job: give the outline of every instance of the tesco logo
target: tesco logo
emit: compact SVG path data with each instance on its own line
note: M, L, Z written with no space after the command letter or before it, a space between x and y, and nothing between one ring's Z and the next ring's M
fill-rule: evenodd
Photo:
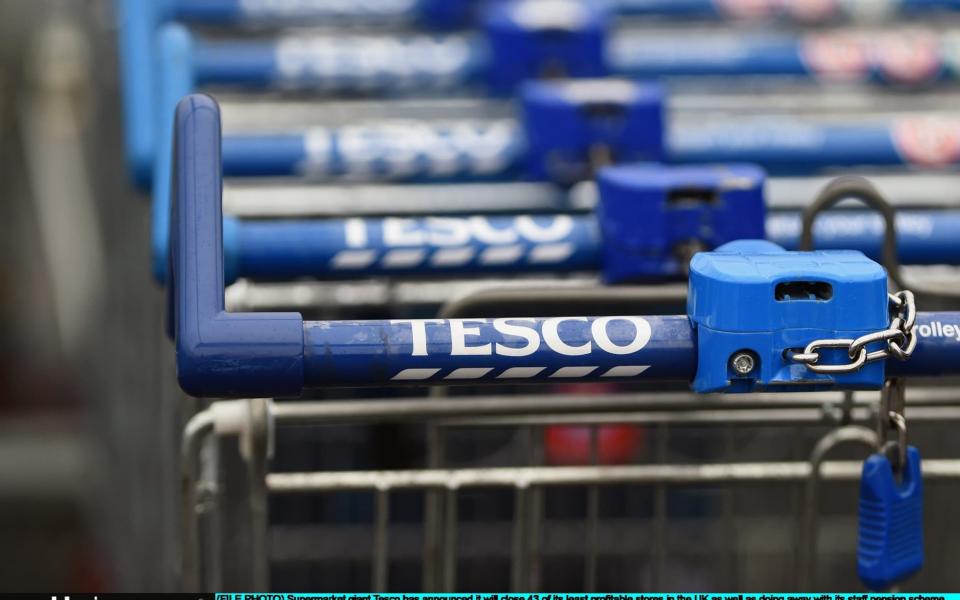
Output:
M521 215L494 223L491 219L481 216L473 216L464 218L448 217L429 217L422 219L388 217L379 222L382 226L380 239L373 241L386 247L433 246L459 246L468 244L474 241L490 245L512 244L523 241L534 243L554 242L565 239L574 229L573 219L567 215L540 216L536 218L526 215ZM344 238L348 248L362 248L370 245L370 221L351 217L344 222Z
M413 320L393 320L392 324L409 324L411 333L412 343L411 356L420 357L430 356L428 340L428 327L441 327L446 329L450 340L450 356L492 356L523 357L532 355L545 346L554 353L565 356L584 356L592 353L595 348L613 355L628 355L639 351L645 347L651 338L651 327L645 319L631 316L598 317L590 323L590 340L564 340L560 333L561 326L566 322L591 322L587 317L569 317L551 318L540 321L532 318L501 318L492 321L493 330L505 338L497 340L481 335L481 327L491 322L487 319ZM629 339L612 340L607 327L615 321L630 323L634 332ZM513 343L507 343L509 337Z

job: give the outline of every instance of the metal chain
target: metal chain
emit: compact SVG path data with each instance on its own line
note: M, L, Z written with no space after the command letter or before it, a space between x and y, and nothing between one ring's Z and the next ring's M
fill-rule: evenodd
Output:
M909 359L918 343L914 330L917 315L913 292L905 290L894 294L888 294L892 318L888 329L867 334L855 339L826 339L816 340L808 344L802 353L792 353L789 358L794 362L803 364L813 372L825 374L842 374L856 372L869 363L893 356L902 361ZM818 364L821 357L819 349L847 349L850 362L846 363L825 365ZM867 345L885 341L885 348L868 352Z

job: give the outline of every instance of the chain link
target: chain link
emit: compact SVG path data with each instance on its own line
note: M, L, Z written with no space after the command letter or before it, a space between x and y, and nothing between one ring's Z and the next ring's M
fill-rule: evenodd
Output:
M802 352L789 354L790 360L804 365L813 372L824 374L843 374L857 371L867 364L893 356L902 361L909 359L918 343L914 330L916 319L916 309L914 296L912 292L904 290L894 294L888 294L892 318L888 329L867 334L855 339L828 339L816 340L808 344ZM845 363L825 365L820 364L820 349L847 349L849 362ZM885 341L885 346L879 350L867 351L867 345Z

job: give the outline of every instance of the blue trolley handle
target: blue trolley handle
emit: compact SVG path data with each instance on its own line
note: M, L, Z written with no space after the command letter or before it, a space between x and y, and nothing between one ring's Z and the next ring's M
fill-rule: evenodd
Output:
M170 295L180 386L196 397L298 396L307 388L327 386L377 386L401 384L508 383L600 380L691 381L697 368L697 337L688 316L651 316L379 321L304 321L299 313L229 313L225 310L220 158L220 117L218 104L206 95L191 95L177 106L174 153L175 168ZM960 371L960 313L923 313L917 319L920 340L910 362L888 361L888 372L897 375L941 375Z
M450 28L466 24L476 10L477 0L385 0L381 2L330 2L323 0L308 2L274 2L267 0L116 0L119 26L119 54L121 65L128 152L141 152L140 156L131 157L131 168L138 184L145 185L149 182L149 161L142 156L147 140L137 138L147 118L153 119L154 96L157 92L153 77L156 67L155 37L162 24L173 21L218 25L239 25L243 26L325 24L408 25L412 22L434 28Z
M677 75L772 76L869 79L901 85L928 85L934 81L958 77L948 57L945 37L924 36L921 43L906 33L889 42L847 40L848 36L751 36L731 40L743 49L735 53L721 52L725 60L717 60L717 44L726 49L726 41L691 40L680 54L670 51L677 40L640 31L618 33L605 42L607 27L602 11L584 11L582 29L563 43L545 43L554 37L536 29L522 33L504 23L515 23L502 14L477 35L361 37L285 36L273 39L219 40L195 39L183 25L171 24L137 37L138 49L122 53L126 148L139 183L149 183L151 156L161 150L175 102L201 85L223 85L253 88L310 89L326 93L395 94L442 92L485 85L488 92L499 95L515 93L518 85L558 68L571 78L596 78L614 74L637 81ZM816 163L864 159L852 153L866 147L871 157L882 156L882 165L928 160L929 143L909 127L898 133L910 147L893 149L885 127L859 133L859 140L836 131L811 132L795 125L778 131L773 140L751 128L695 128L666 143L672 160L703 162L704 154L714 154L710 160L736 160L716 154L719 148L763 145L791 143L805 149L822 137L823 155ZM955 143L940 151L949 156L932 158L939 162L955 162L958 157ZM847 45L858 48L863 61L843 62ZM279 144L293 158L297 141L288 139ZM773 162L791 161L791 157L761 154ZM851 164L877 164L873 158ZM873 52L873 46L885 48L885 53ZM909 79L928 74L921 82Z
M858 20L858 3L834 2L811 2L807 0L768 0L764 2L753 0L606 0L617 14L650 17L668 17L678 19L731 19L741 21L768 21L773 19L804 24L819 24L830 23L840 20ZM928 16L959 11L960 5L956 0L899 0L895 2L875 2L877 6L872 15L868 7L864 15L867 19Z

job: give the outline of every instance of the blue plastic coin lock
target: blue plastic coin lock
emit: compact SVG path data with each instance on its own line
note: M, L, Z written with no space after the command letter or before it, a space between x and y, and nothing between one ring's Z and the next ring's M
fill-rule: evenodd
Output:
M858 571L861 580L870 589L880 591L889 590L893 585L910 577L922 568L924 560L923 511L923 491L920 454L916 448L908 445L906 453L906 464L902 466L899 482L887 456L881 453L870 455L863 465L860 489L859 510Z
M855 339L865 334L887 329L890 319L886 271L859 251L789 252L770 242L759 240L746 240L726 244L715 251L696 254L690 264L688 314L695 328L698 341L698 362L693 387L697 392L797 391L831 389L879 389L884 379L884 361L869 362L858 370L842 373L815 373L804 364L790 360L793 352L802 352L809 343L818 340ZM847 364L851 362L846 348L820 349L819 365ZM734 368L734 356L752 368L745 374ZM868 352L879 349L881 343L867 345Z
M566 0L520 0L520 1L492 3L484 19L484 27L489 45L490 59L488 73L488 83L491 90L500 93L514 92L518 85L529 79L568 77L604 77L607 73L605 55L606 35L609 19L606 11L589 3Z
M600 148L615 162L662 161L664 157L664 89L657 83L640 83L614 79L584 79L580 80L528 82L521 91L523 121L527 140L528 172L535 179L570 184L589 178L592 174L591 153Z
M754 165L693 166L671 167L653 164L614 165L601 170L597 178L599 201L596 211L603 240L602 271L605 282L619 283L642 278L682 276L689 256L680 251L684 248L712 249L734 240L763 238L765 221L764 190L765 172Z

